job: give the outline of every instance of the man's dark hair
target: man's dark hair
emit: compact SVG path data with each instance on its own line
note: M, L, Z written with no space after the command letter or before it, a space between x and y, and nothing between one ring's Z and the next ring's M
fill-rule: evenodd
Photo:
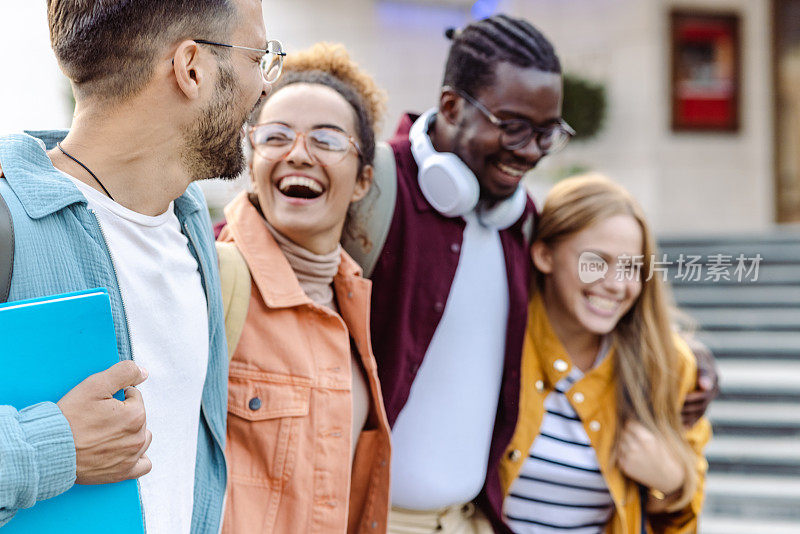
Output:
M60 65L81 96L125 98L137 93L151 78L154 72L156 56L166 45L188 38L215 40L225 39L235 17L237 9L231 0L47 0L51 44ZM228 49L221 47L211 47L214 54L229 54Z
M500 14L470 24L461 30L448 29L445 35L453 41L446 65L443 85L460 89L474 96L481 88L493 86L495 80L495 67L503 61L524 68L535 68L545 72L561 73L561 65L552 45L541 32L525 20Z

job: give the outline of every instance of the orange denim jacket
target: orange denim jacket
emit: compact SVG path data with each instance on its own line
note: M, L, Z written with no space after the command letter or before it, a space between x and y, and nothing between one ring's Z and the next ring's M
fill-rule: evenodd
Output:
M558 381L570 372L570 367L560 372L554 365L555 360L560 359L571 363L566 351L551 327L541 297L538 293L532 297L524 343L521 380L522 384L518 421L514 436L501 461L500 476L504 499L508 495L511 485L518 475L539 430L544 414L544 400ZM614 373L614 352L613 346L607 358L571 387L571 395L579 390L583 395L583 402L570 402L582 421L597 455L599 464L615 505L615 510L605 530L606 534L639 534L641 530L641 509L638 485L626 477L614 462L614 440L618 423L616 409L616 383ZM710 422L702 417L685 435L696 454L698 485L695 495L685 509L670 513L648 514L648 532L663 534L688 534L696 531L704 495L703 490L707 463L702 452L711 436ZM682 361L680 396L681 405L687 393L694 388L696 380L696 361L688 346L679 336L675 335L675 342Z
M228 224L218 239L236 243L252 274L251 299L241 337L230 364L226 453L229 469L227 500L222 532L226 534L289 533L385 533L389 504L390 435L369 337L370 282L360 276L360 269L345 252L333 283L340 314L312 302L303 291L286 258L267 229L261 216L243 193L224 209ZM371 397L368 421L360 436L351 469L351 338L361 357Z

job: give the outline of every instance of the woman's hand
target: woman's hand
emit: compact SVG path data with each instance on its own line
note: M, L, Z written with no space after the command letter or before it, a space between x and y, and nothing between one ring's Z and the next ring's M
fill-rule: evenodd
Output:
M665 495L669 495L679 490L684 482L685 474L679 462L665 444L653 433L636 421L629 421L625 426L621 434L619 449L619 465L624 474L628 477L651 489L658 490Z

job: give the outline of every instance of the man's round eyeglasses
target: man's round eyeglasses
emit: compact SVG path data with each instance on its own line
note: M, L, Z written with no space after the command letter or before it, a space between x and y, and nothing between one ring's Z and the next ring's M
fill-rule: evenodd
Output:
M197 43L215 46L259 52L262 54L260 65L265 80L269 83L274 83L280 76L283 66L283 59L286 55L279 40L271 40L267 42L267 49L262 49L221 43L200 39L193 39Z
M543 154L551 154L562 149L576 133L562 118L545 126L537 126L525 119L510 119L504 120L497 117L482 104L464 91L454 87L444 87L453 91L481 112L489 122L500 130L500 143L503 148L509 150L517 150L527 146L533 137L538 147Z
M250 126L249 131L249 138L255 152L264 158L271 161L277 161L285 159L292 151L302 137L306 151L316 163L322 166L333 165L343 160L352 148L360 158L361 151L357 141L352 137L339 130L325 127L312 129L306 132L299 132L281 123L272 122Z

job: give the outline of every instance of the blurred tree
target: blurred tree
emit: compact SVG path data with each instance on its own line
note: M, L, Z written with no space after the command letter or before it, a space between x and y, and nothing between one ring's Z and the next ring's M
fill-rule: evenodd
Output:
M562 114L563 118L576 132L575 139L586 140L595 136L602 128L605 119L607 103L605 87L600 83L592 82L574 74L565 73L564 78L564 97Z

